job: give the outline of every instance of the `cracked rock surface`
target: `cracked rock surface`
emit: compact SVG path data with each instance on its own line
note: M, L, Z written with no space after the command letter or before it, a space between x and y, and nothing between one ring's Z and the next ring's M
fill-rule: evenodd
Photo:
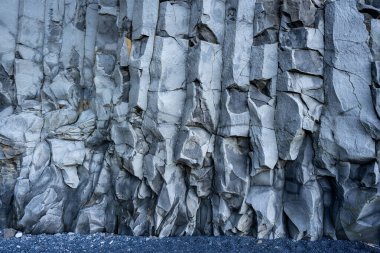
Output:
M380 243L380 235L380 31L380 6L376 1L358 0L12 0L1 0L0 8L0 227L12 227L31 234L72 232L85 233L104 232L139 236L226 235L246 235L261 239L289 238L317 240L324 237Z

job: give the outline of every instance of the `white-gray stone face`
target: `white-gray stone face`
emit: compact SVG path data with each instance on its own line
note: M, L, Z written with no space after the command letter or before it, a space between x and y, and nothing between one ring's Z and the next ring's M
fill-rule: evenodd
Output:
M314 240L325 237L380 243L380 53L380 6L373 1L355 0L24 0L0 0L0 227L12 227L32 234L71 232L86 233L105 232L139 236L226 235L244 235L268 239L287 237Z

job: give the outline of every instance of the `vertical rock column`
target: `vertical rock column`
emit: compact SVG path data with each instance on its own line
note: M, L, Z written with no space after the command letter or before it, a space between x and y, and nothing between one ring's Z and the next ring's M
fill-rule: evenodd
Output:
M9 124L1 125L10 129L18 126L12 134L12 140L18 142L26 148L21 156L22 163L19 170L19 176L14 190L15 194L16 227L24 230L28 232L33 232L36 226L41 226L40 220L44 221L47 217L48 208L52 208L49 204L55 201L56 192L49 185L45 187L46 181L40 177L42 171L46 168L47 162L50 158L50 150L46 142L41 142L41 133L43 125L43 116L41 100L41 90L43 86L44 73L42 69L45 27L44 26L46 1L41 1L34 3L33 1L23 0L19 2L18 34L16 50L15 71L15 83L17 98L18 109L20 113L7 118ZM62 222L56 219L52 219L52 223L49 224L53 230L62 230ZM42 203L44 198L49 195L52 201L45 207ZM41 151L45 154L44 157L38 158ZM37 188L43 190L38 193L34 192ZM51 211L60 213L59 208ZM31 216L35 215L40 218L37 220ZM51 179L49 175L45 178Z
M77 194L76 190L80 183L78 172L84 162L86 151L84 141L94 128L95 120L93 114L86 112L81 113L80 102L82 95L82 83L81 76L83 64L85 38L83 10L86 6L84 1L60 1L46 0L37 9L31 0L20 2L20 7L24 14L20 19L20 23L24 23L23 18L30 20L26 25L30 30L30 21L33 29L37 29L32 36L40 36L33 42L24 43L23 35L30 39L29 30L20 30L22 34L19 38L18 54L22 61L37 61L39 66L43 66L43 84L39 88L39 98L35 100L20 97L21 109L41 114L43 118L39 132L38 141L33 148L33 154L28 159L23 159L24 163L15 190L15 203L19 228L32 233L51 233L60 232L71 227L79 207L72 208ZM29 71L34 69L30 66L24 68ZM69 39L74 33L76 40ZM65 208L71 212L64 212ZM27 130L28 134L34 131ZM34 24L34 19L39 20Z
M283 199L287 228L291 237L298 239L307 238L314 240L322 237L323 231L323 207L322 190L317 179L317 174L313 163L314 155L311 134L318 130L324 100L323 71L324 39L323 6L319 6L312 1L285 0L282 6L281 27L279 38L280 42L279 55L279 66L277 90L277 102L275 120L279 158L284 161L283 166L285 173L285 185Z
M116 212L117 204L114 200L113 182L120 168L116 165L113 159L114 148L109 141L109 133L112 123L115 95L117 74L116 70L117 60L119 31L117 20L119 9L116 1L100 1L95 5L90 1L85 9L77 0L76 27L80 29L86 27L86 33L84 39L84 57L80 62L84 68L82 75L81 84L84 88L80 110L84 110L76 123L77 127L81 127L87 123L92 131L81 138L86 146L91 146L90 150L86 149L83 176L91 177L89 181L82 180L80 187L84 194L77 196L82 206L75 214L75 220L72 225L75 232L114 232L116 225ZM85 25L80 17L84 11L88 17ZM93 117L97 118L95 126L91 126ZM91 60L93 63L91 71ZM96 36L93 35L96 30ZM82 116L84 122L81 122ZM93 79L90 87L91 79Z
M117 58L114 75L115 85L115 89L113 95L113 107L112 120L110 130L110 138L112 142L111 149L113 151L112 162L112 170L116 172L117 176L113 185L118 203L117 212L116 211L118 233L132 235L144 235L149 233L149 227L146 226L150 221L147 211L149 207L150 201L146 201L146 196L140 195L140 189L147 187L143 181L143 159L147 146L141 132L141 118L136 117L138 124L134 124L134 114L130 113L130 109L135 110L129 107L131 80L131 71L130 66L131 62L132 42L132 25L135 9L135 0L125 0L120 2L118 11L117 24L119 31Z
M13 143L11 136L7 136L7 132L12 128L6 129L12 122L7 120L7 116L12 114L17 104L14 79L14 73L15 53L18 29L18 17L19 1L2 1L0 4L0 32L2 35L0 39L0 105L0 179L0 227L7 227L11 225L12 217L12 198L17 176L17 169L20 165L20 161L18 155L23 152L22 143Z
M160 3L158 21L152 59L150 66L150 85L148 91L148 100L147 111L144 116L143 130L149 144L149 151L144 159L144 175L153 196L157 200L153 216L154 234L161 236L177 236L187 234L192 234L191 224L186 199L186 193L185 172L175 162L174 156L177 136L181 123L182 112L186 98L186 77L188 46L188 35L190 11L190 4L186 1L168 1Z
M378 213L378 204L379 200L378 193L378 176L379 171L376 159L376 143L379 139L379 122L371 96L370 86L372 82L376 83L376 78L372 79L371 74L371 55L369 45L369 30L375 32L371 26L371 21L366 28L364 15L358 11L358 6L364 13L368 10L356 1L350 0L348 1L328 1L325 6L325 83L326 105L321 118L321 127L318 138L317 161L323 172L334 179L336 187L338 187L335 208L330 208L333 212L333 219L337 237L353 240L374 241L379 241L379 223L373 218L375 213ZM372 36L372 47L376 49L376 36ZM342 27L350 27L342 31Z
M116 89L113 96L113 118L110 134L112 142L113 155L112 160L115 166L112 170L117 173L116 181L114 187L116 196L120 205L116 214L118 221L118 232L123 234L138 235L152 234L153 218L152 210L155 201L144 177L144 158L149 148L142 125L147 112L148 102L148 91L151 80L150 71L150 65L152 61L156 27L158 17L159 1L142 1L126 0L120 2L117 24L119 29L119 45L115 77Z
M255 1L226 1L225 6L225 27L223 47L223 61L220 114L218 129L218 134L215 139L215 149L214 153L215 165L215 176L214 183L216 191L212 201L213 207L214 235L225 234L238 234L245 235L251 233L253 216L252 211L244 200L246 200L249 184L249 158L248 154L250 149L248 136L249 134L249 124L250 118L248 108L248 99L250 63L250 57L253 35L253 23L254 7Z
M265 1L257 0L254 9L253 32L253 43L250 54L250 68L249 79L250 83L248 97L248 106L250 118L249 130L250 142L252 149L251 155L250 184L247 199L247 203L253 208L254 214L254 223L257 226L253 232L258 238L277 238L284 234L282 226L282 199L283 177L283 170L277 168L278 152L275 131L274 120L278 62L278 33L280 22L279 15L280 1ZM260 201L265 198L267 201Z
M178 135L175 153L175 160L186 173L187 180L189 184L186 194L186 208L188 223L185 234L210 234L212 230L211 223L212 210L211 205L211 189L214 166L213 147L219 116L219 106L221 87L222 59L222 45L224 37L224 22L225 2L218 0L199 0L191 2L191 11L189 27L190 45L187 57L186 100L183 110L181 129Z

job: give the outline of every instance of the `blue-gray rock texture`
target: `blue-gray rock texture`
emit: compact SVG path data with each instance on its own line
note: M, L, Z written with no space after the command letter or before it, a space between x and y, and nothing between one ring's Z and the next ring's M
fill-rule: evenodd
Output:
M68 232L89 233L102 232L133 235L175 236L190 235L245 235L266 239L287 237L314 240L324 237L379 243L380 239L380 71L380 3L375 0L50 0L0 0L0 227L12 227L31 234Z

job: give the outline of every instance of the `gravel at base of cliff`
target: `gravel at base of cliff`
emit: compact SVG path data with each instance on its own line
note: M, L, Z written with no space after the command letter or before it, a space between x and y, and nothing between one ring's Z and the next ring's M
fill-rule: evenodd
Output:
M321 240L313 242L303 240L297 241L284 239L268 240L259 240L248 237L229 236L219 237L198 237L198 236L162 238L150 237L133 237L108 234L101 234L83 235L71 233L67 234L45 235L25 235L20 238L16 238L4 239L1 235L0 242L0 252L26 252L30 253L37 252L140 252L204 252L298 252L342 252L346 253L353 252L380 252L380 247L373 245L368 245L360 242L346 241Z

